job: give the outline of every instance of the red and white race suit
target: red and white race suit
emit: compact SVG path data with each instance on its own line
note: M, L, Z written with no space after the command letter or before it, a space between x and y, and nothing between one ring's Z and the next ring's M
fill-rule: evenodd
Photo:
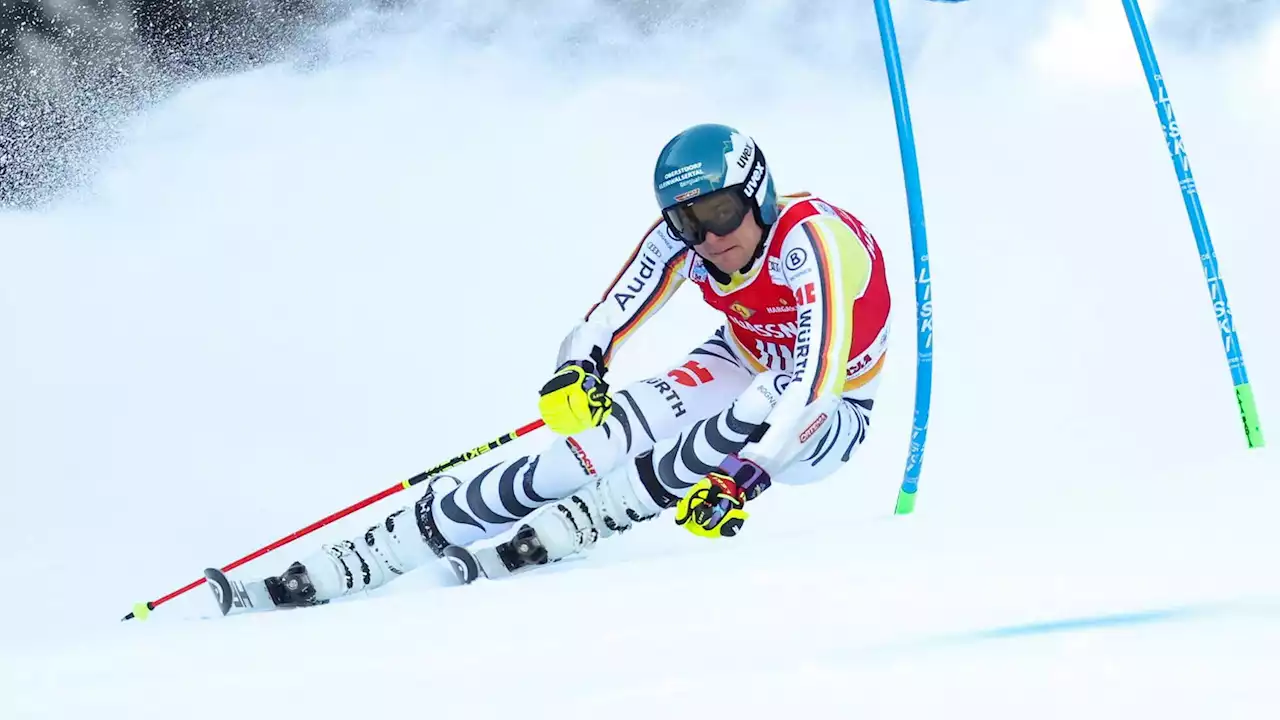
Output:
M863 397L866 411L870 410L869 388L882 370L888 339L888 321L891 304L883 256L872 234L851 214L816 197L800 196L784 204L765 241L764 256L723 284L714 277L701 257L673 237L663 222L653 225L609 288L562 344L559 361L587 358L597 346L608 361L643 323L658 312L682 283L692 281L707 304L723 313L727 323L717 337L745 372L726 392L708 399L714 407L696 410L681 400L690 422L724 408L758 374L773 371L790 377L779 381L785 388L767 416L768 431L739 454L775 474L782 472L806 442L815 436L844 396ZM698 379L695 369L710 348L703 346L667 375L674 379Z

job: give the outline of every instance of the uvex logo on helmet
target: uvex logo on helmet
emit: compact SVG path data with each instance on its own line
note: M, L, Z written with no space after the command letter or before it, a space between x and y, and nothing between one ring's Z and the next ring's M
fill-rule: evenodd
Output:
M757 151L757 156L750 175L747 179L744 189L744 193L747 197L752 198L756 195L760 188L761 181L763 180L765 172L765 165L763 159Z

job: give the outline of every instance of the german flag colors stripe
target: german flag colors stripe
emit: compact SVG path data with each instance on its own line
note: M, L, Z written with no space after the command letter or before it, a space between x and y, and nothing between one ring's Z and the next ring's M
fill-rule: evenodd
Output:
M661 278L655 290L648 296L631 317L614 334L610 347L604 356L606 365L610 364L613 352L624 344L630 336L666 303L682 283L681 271L687 260L687 253L680 253L664 266Z
M590 308L584 317L584 320L589 319L591 315L605 302L618 284L622 280L623 276L639 256L649 236L658 226L663 220L658 220L647 230L631 255L622 266L618 273L608 285L601 297L601 299Z
M810 339L811 355L814 366L808 402L812 403L822 394L840 394L843 390L849 351L854 336L852 314L853 304L865 291L871 277L872 258L849 227L834 218L814 216L800 222L814 254L819 292L817 303L819 317L815 319L812 330L817 336Z

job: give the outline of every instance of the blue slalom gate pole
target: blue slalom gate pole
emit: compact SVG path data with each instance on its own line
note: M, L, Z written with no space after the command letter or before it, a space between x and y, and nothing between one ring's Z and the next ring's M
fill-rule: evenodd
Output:
M895 514L910 514L914 509L928 427L932 382L933 333L931 298L931 282L924 211L915 144L907 95L889 0L874 0L895 115L907 195L914 262L917 318L917 371L914 413L908 457L895 508Z
M1166 135L1169 150L1178 178L1187 212L1197 244L1210 297L1213 302L1224 350L1234 386L1241 419L1249 448L1262 448L1265 444L1256 407L1223 281L1220 276L1217 260L1184 144L1146 26L1136 0L1122 0L1153 99Z

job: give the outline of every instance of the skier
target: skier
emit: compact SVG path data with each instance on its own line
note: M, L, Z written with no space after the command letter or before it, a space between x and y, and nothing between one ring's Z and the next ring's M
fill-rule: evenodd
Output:
M488 465L466 480L444 474L432 479L423 497L352 540L326 545L276 577L235 585L236 610L307 606L377 587L444 554L452 546L465 547L514 529L513 539L496 546L506 572L557 561L674 507L674 523L696 535L713 538L736 536L749 516L744 507L776 481L795 485L821 479L841 467L865 439L888 340L890 300L882 254L870 232L850 213L806 194L778 198L764 154L751 137L724 125L702 124L679 133L661 150L654 172L655 193L662 212L600 300L562 342L553 376L540 390L539 409L546 426L558 435L542 452ZM611 393L606 377L610 361L638 327L655 314L686 280L728 321L666 372Z

